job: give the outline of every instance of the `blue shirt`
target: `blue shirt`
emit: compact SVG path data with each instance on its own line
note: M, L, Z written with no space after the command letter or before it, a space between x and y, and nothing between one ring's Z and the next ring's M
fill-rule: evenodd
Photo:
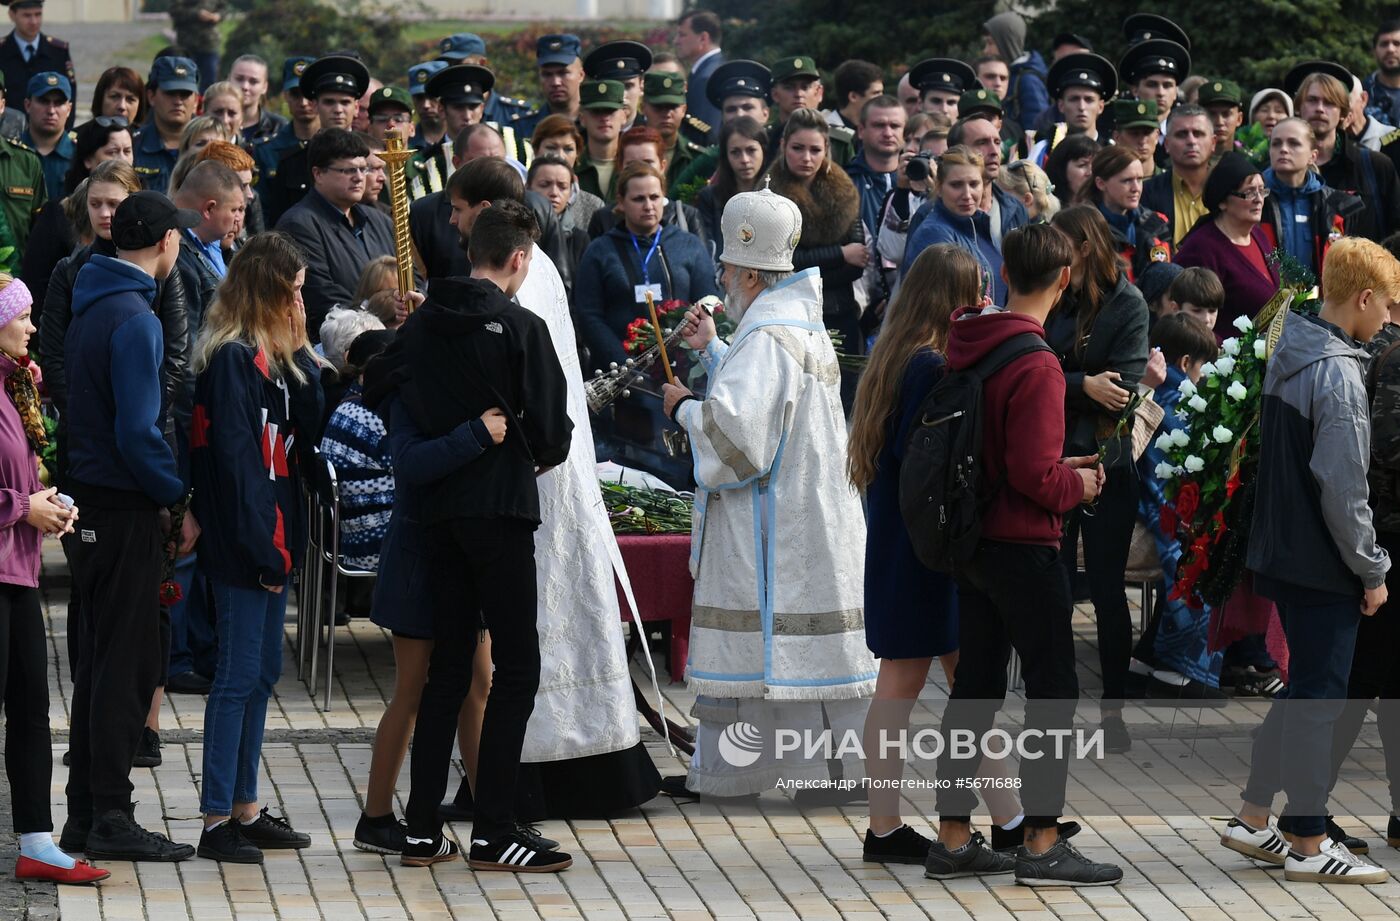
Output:
M178 157L177 150L166 148L158 130L152 122L144 126L136 137L134 147L134 167L142 183L143 188L164 194L168 191L171 175Z
M208 261L213 270L221 279L226 276L227 270L223 255L221 240L215 240L209 243L204 243L192 231L187 229L186 234Z
M76 151L74 133L65 130L60 136L52 151L47 154L40 154L28 126L20 137L20 142L29 147L40 159L45 179L47 198L51 200L60 199L65 196L65 179Z

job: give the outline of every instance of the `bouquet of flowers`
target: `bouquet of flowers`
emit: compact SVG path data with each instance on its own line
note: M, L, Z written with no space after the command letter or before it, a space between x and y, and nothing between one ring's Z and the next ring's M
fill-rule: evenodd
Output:
M635 356L640 355L657 344L657 336L647 315L635 319L628 324L623 346L628 355ZM663 330L670 331L680 324L691 305L686 301L679 299L669 299L657 305L657 316ZM734 332L735 324L725 312L722 304L711 307L718 337L727 341ZM690 348L682 341L683 348Z
M618 534L662 534L687 533L691 530L694 507L693 498L685 494L675 494L606 482L600 484L604 501L614 532Z

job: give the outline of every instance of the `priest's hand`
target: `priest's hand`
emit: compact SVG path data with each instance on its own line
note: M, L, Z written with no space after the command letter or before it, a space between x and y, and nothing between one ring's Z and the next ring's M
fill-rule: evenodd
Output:
M706 311L698 305L692 305L687 311L681 325L682 335L687 345L698 351L707 347L717 334L713 317Z
M680 401L687 397L693 397L693 393L687 388L681 385L668 382L662 385L663 405L663 411L667 418L671 418L675 408Z

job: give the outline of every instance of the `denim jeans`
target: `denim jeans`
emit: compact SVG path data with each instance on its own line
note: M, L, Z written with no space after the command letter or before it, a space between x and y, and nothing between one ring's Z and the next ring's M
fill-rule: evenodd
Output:
M1348 685L1361 615L1359 598L1332 603L1304 604L1276 601L1289 652L1289 683L1283 697L1275 699L1254 740L1249 777L1241 796L1248 803L1270 807L1278 790L1286 791L1288 802L1278 821L1280 829L1305 837L1324 834L1328 795L1332 776L1332 747L1334 727L1345 709Z
M171 630L170 653L168 674L173 676L193 671L206 676L213 675L217 645L212 613L208 603L208 584L203 572L197 568L197 553L177 559L175 570L175 580L182 590L183 599L169 608Z
M218 662L205 713L201 810L206 815L230 815L233 804L257 802L258 770L268 702L281 671L283 632L287 600L287 588L280 593L236 587L212 578L210 582L217 614Z

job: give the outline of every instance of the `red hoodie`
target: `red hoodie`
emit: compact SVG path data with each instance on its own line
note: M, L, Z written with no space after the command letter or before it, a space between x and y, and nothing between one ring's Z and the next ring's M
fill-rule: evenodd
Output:
M1064 434L1065 377L1053 352L1039 351L1018 358L991 376L983 385L983 472L989 484L1000 483L986 511L982 528L983 539L1060 546L1063 515L1080 503L1083 494L1081 479L1075 470L1061 463ZM948 366L956 371L970 367L1010 337L1027 331L1044 338L1044 328L1030 316L968 307L955 312L948 344Z

